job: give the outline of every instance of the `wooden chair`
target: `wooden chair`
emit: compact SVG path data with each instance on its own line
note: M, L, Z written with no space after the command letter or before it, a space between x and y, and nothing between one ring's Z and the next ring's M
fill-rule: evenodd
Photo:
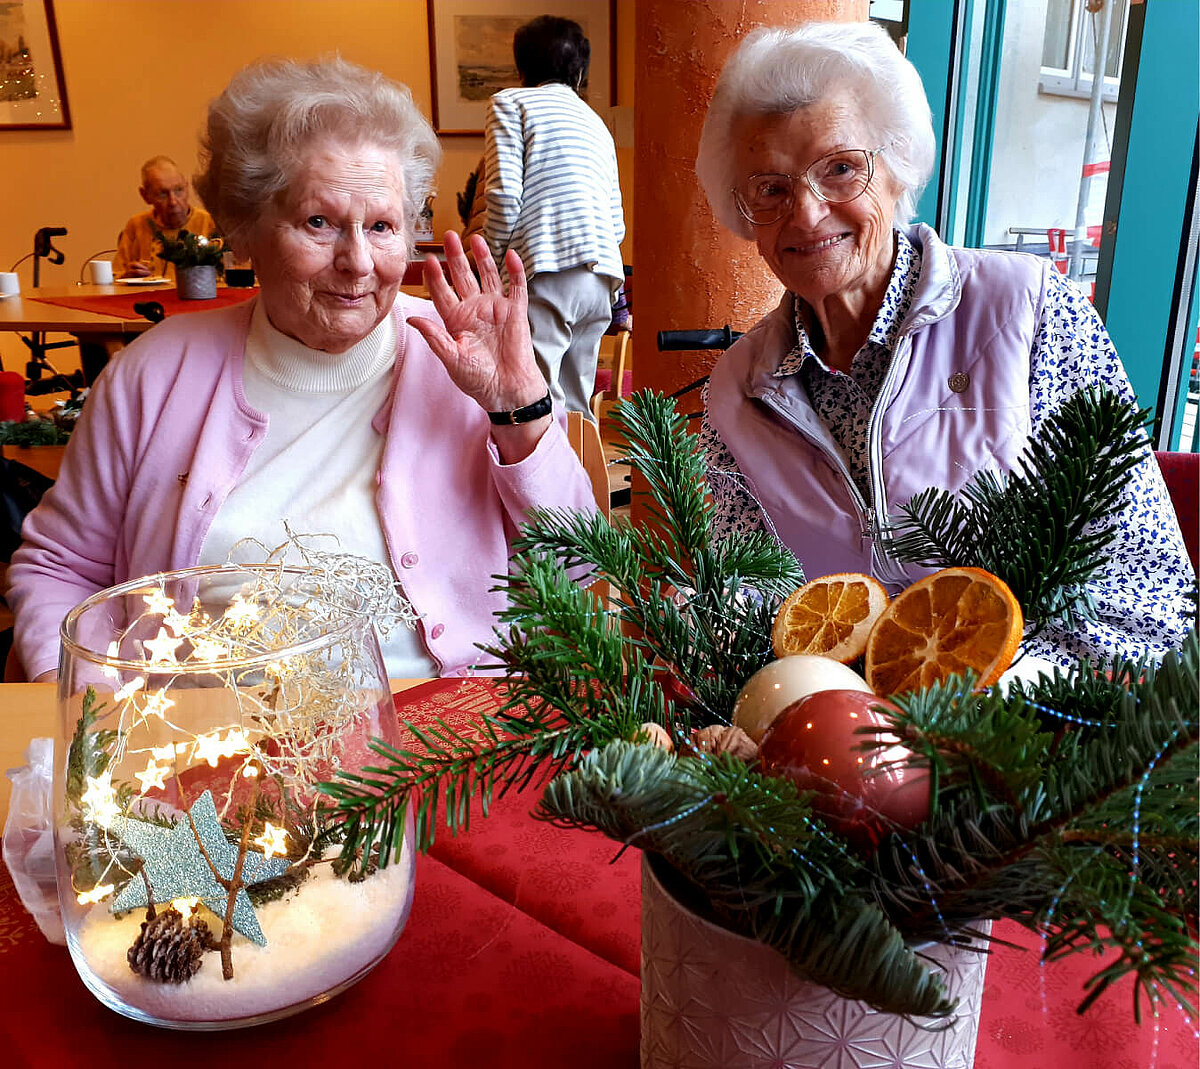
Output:
M567 434L570 443L590 479L597 506L606 518L610 515L608 470L598 427L580 412L567 412Z
M591 401L591 407L595 421L600 422L603 403L615 401L632 393L631 342L631 331L622 329L614 335L614 354L612 366L607 368L601 367L597 368L594 390Z

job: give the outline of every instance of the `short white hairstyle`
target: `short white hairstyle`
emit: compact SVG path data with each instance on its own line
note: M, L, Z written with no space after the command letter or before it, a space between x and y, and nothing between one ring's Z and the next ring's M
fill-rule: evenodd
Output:
M724 66L705 117L696 163L697 174L717 220L736 234L754 240L755 228L738 213L731 191L742 177L735 172L734 153L740 120L751 116L786 115L822 100L843 87L850 90L875 142L862 148L886 147L878 158L903 189L894 216L897 225L906 225L915 214L916 202L933 169L936 147L930 108L919 75L882 28L872 23L812 23L793 29L756 29L736 48Z
M350 146L371 144L393 153L403 178L405 231L411 253L419 213L430 190L442 151L431 126L415 105L409 88L379 73L334 57L308 62L279 59L262 59L237 72L223 93L210 104L206 128L201 139L201 168L193 183L224 236L236 249L242 245L270 200L285 190L313 144L326 138Z

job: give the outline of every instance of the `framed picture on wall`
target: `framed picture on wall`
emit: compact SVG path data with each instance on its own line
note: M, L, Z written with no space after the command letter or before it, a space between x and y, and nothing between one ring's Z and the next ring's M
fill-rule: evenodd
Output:
M70 129L71 123L52 0L0 0L0 129L41 130Z
M482 135L489 98L500 89L521 85L512 54L512 36L518 27L538 15L550 14L572 19L581 25L590 45L590 69L580 94L603 115L615 100L614 57L615 0L428 0L433 120L436 131L443 135Z

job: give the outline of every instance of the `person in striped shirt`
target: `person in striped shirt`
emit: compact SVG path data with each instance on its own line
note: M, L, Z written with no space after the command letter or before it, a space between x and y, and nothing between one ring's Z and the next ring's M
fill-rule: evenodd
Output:
M578 94L589 70L590 46L578 22L552 16L541 16L521 26L514 36L514 57L524 85L496 93L490 101L486 123L486 241L502 272L505 253L511 247L521 258L528 278L530 326L535 354L557 408L583 412L589 417L600 339L610 323L614 296L623 280L622 242L625 232L614 142L603 121Z

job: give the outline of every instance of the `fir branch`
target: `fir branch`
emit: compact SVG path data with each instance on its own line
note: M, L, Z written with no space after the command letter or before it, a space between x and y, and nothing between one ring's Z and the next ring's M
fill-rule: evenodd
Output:
M1080 390L1049 417L1026 447L1015 470L1002 479L989 471L977 475L957 496L940 489L923 490L902 507L887 549L898 560L927 567L977 566L995 574L1011 588L1029 621L1037 629L1058 618L1070 626L1095 613L1086 585L1103 564L1117 529L1112 519L1129 472L1146 457L1147 443L1140 430L1149 414L1126 403L1109 390Z

